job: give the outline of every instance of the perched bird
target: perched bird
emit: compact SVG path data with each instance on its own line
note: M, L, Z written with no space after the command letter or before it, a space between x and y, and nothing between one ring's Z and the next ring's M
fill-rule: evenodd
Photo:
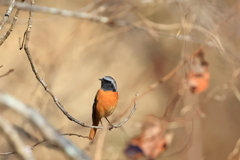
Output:
M110 124L112 124L108 121L107 117L111 115L114 111L117 105L118 101L118 97L117 86L116 82L113 78L109 76L106 76L101 79L99 79L101 82L101 87L98 91L95 97L94 102L92 109L92 121L93 126L98 126L99 122L103 116ZM91 128L89 136L89 140L92 140L95 136L97 129L95 128Z

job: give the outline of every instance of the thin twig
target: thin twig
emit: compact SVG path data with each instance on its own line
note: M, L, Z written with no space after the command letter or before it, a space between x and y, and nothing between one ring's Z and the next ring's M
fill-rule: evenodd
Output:
M75 136L84 138L88 139L90 137L86 136L83 136L78 134L72 133L64 133L61 135L68 136ZM12 151L10 152L0 153L0 156L4 156L13 154L17 154L20 153L16 151ZM32 150L37 146L49 140L45 139L41 141L40 141L32 146L30 149Z
M0 38L0 47L4 42L9 36L13 30L13 26L14 27L16 22L18 18L18 16L20 9L17 9L17 10L13 18L12 24L11 25L7 32L2 36Z
M53 142L63 150L67 156L71 159L89 159L87 155L81 150L79 149L71 143L71 142L64 138L58 133L39 115L35 113L35 117L34 115L34 111L30 111L27 113L33 112L29 115L21 110L19 112L21 113L34 122L36 126L38 126L43 135ZM26 35L24 37L25 41L24 46L25 51L30 59L31 59L30 53L28 49L28 44L31 30L32 26L32 19L33 13L31 9L30 8L29 15L28 25L24 35ZM12 100L10 101L14 101L14 99L11 99L13 98L6 95L1 96ZM31 6L34 5L34 0L31 0ZM3 97L2 101L5 102L5 100ZM32 66L34 67L35 66L31 63ZM14 106L12 105L12 107L16 107ZM27 107L25 106L24 106L25 108ZM37 74L36 70L35 71ZM23 105L25 104L20 104ZM37 119L38 117L38 121Z
M202 48L201 47L199 48L194 52L190 55L184 60L179 64L170 72L165 76L156 82L148 86L142 93L138 98L139 99L141 99L145 95L151 91L156 88L161 84L165 82L169 79L176 74L176 73L186 62L197 54ZM126 114L135 101L135 99L133 99L129 106L124 110L121 114L114 118L113 122L115 122Z
M96 148L95 146L94 160L100 160L102 159L102 155L104 143L106 136L107 133L107 129L103 129L100 134L99 136L101 136L97 139Z
M108 129L110 130L114 128L119 128L120 127L129 120L137 108L136 107L136 102L138 97L138 93L136 93L135 96L135 98L133 102L134 104L134 106L127 118L122 122L118 125L113 125Z
M8 75L14 71L14 69L10 69L8 72L2 75L0 75L0 79L1 78Z
M21 158L21 159L26 160L34 160L34 158L32 152L29 147L25 145L21 138L8 121L0 117L0 130L5 136ZM3 153L3 155L7 155L8 151L7 153ZM2 155L1 153L0 155Z
M88 139L90 137L86 136L83 136L78 134L72 133L64 133L61 135L66 136L75 136ZM37 146L40 144L44 143L45 142L49 140L45 139L35 144L31 147L32 150Z
M51 96L54 102L57 106L62 112L69 120L74 122L84 127L93 128L101 129L105 127L95 126L88 125L84 123L79 121L73 117L65 110L63 105L59 102L57 98L50 90L47 85L44 81L38 74L38 72L33 62L32 57L29 50L28 45L30 34L32 26L32 13L30 12L29 22L28 23L28 27L25 33L24 34L23 38L23 42L21 46L20 47L20 51L22 48L24 44L24 49L25 51L31 66L32 70L36 77L36 78L44 88L47 93ZM121 123L118 125L109 126L108 128L111 130L111 129L120 127L129 120L129 116L132 117L130 116L134 113L135 109L136 106L134 104L134 107L132 111L128 117Z
M36 12L40 12L53 14L70 17L86 19L102 23L106 24L110 23L108 24L112 23L112 20L110 18L87 13L85 12L78 12L66 10L54 8L52 7L39 6L35 5L36 6L31 7L32 10ZM30 9L30 5L27 3L25 3L15 2L15 7L24 10L28 10ZM119 21L114 21L114 24L119 26L123 26L127 24L126 23L125 21L117 20ZM10 3L7 1L0 1L0 5L7 5Z
M9 7L4 16L1 22L0 23L0 31L2 29L9 17L12 11L15 4L15 0L11 0L9 3Z
M18 15L20 11L20 9L18 8L13 18L13 20L10 27L6 33L2 36L0 38L0 47L9 36L13 30L13 29L18 18ZM23 3L25 0L22 0Z
M174 69L161 79L147 87L138 98L139 99L141 99L143 96L159 86L159 84L162 84L176 74L176 73L182 66L188 62L188 60L195 56L197 53L205 47L205 45L202 45L197 49L184 60L181 60L181 61ZM169 25L161 24L157 24L153 22L149 21L149 22L153 28L154 26L156 30L157 29L168 30L177 29L179 24L173 24ZM210 35L206 38L206 42L210 37L214 39L216 39L215 40L217 44L221 49L222 52L224 52L224 48L223 48L221 43L216 36L212 33L199 26L195 25L194 24L195 29L197 29L200 31L205 32ZM128 111L132 105L134 100L133 100L127 108L119 115L113 120L113 122L117 121L117 120L125 115ZM225 23L237 13L234 12L228 16L223 22L216 26L216 28L212 31L215 31ZM137 24L132 24L138 28L141 25ZM180 25L179 29L181 27L181 23Z
M32 60L32 58L27 45L26 44L28 40L27 39L28 36L26 36L25 45L24 49L26 53L31 66L32 70L36 77L36 78L44 88L47 93L51 96L53 100L56 105L69 120L74 122L82 126L82 127L95 128L99 129L103 129L105 127L97 126L88 125L76 119L72 116L65 110L63 105L59 102L57 98L50 90L47 85L44 81L38 74L37 70ZM123 122L118 125L109 126L110 131L111 129L120 127L129 120L129 116L131 117L135 110L136 106L135 104L134 107L130 114Z
M0 93L0 105L5 106L20 114L29 120L33 125L37 127L43 136L57 146L71 159L83 159L87 160L89 159L87 155L68 140L65 138L52 127L38 112L22 103L22 102L7 94Z

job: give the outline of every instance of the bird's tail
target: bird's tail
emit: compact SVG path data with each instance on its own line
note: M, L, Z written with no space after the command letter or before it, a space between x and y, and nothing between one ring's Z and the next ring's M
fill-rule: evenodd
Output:
M91 128L89 136L89 140L92 140L94 138L97 131L97 129L95 128ZM94 119L93 120L93 126L98 126L100 120L96 118Z

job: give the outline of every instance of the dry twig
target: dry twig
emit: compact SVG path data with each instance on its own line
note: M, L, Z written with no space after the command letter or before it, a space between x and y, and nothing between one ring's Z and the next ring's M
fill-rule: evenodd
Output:
M14 69L10 69L8 72L2 75L0 75L0 79L1 78L8 75L14 71Z
M11 25L7 32L2 36L0 38L0 46L1 46L11 33L13 31L13 27L14 27L16 22L18 18L18 16L20 9L17 9L17 10L14 17Z
M84 138L88 139L90 137L86 136L83 136L78 134L72 133L65 133L61 135L68 136L75 136ZM16 151L12 151L10 152L0 153L0 156L4 156L13 154L17 154L20 152ZM45 139L41 141L40 141L32 146L31 149L29 146L29 149L33 150L35 147L49 140Z
M0 37L0 46L1 46L11 33L13 31L13 27L14 27L16 22L18 18L18 16L20 9L18 8L13 18L13 20L10 27L6 33L4 35ZM25 0L22 0L23 3Z
M9 3L9 7L4 16L1 22L0 23L0 31L2 29L9 17L15 4L15 0L11 0Z
M89 159L87 155L82 151L80 150L74 145L55 130L43 117L34 110L33 109L26 106L25 104L18 100L7 94L0 93L0 105L6 106L6 107L10 108L16 112L17 112L25 117L35 125L39 130L43 136L57 146L71 159Z
M25 51L31 66L32 70L36 77L36 78L44 88L47 93L51 96L54 102L57 106L62 112L69 120L74 122L84 127L101 129L104 128L99 126L94 126L88 125L84 123L79 121L73 117L65 110L63 105L59 102L57 98L50 90L47 85L44 81L38 74L37 70L33 62L32 57L29 50L28 45L30 34L32 26L32 13L30 10L29 17L28 25L27 29L24 34L22 44L20 47L20 51L24 46L24 49ZM134 102L134 106L133 110L132 110L127 118L121 123L117 125L110 126L108 127L109 129L110 130L114 128L118 128L120 127L129 120L132 115L136 109L136 102Z
M99 136L101 136L97 139L96 148L95 146L94 160L100 160L102 159L102 155L104 143L106 137L107 131L106 129L103 129Z
M180 63L170 72L165 76L156 82L148 86L142 93L138 98L139 99L141 98L148 93L159 86L161 84L165 82L169 79L176 74L176 73L186 62L197 54L202 48L201 46L199 49L198 49L190 55L184 60ZM116 117L115 118L113 121L114 122L116 121L125 115L128 111L132 105L136 100L135 97L130 104L121 114Z
M112 22L112 20L110 18L102 16L95 15L84 12L78 12L66 10L59 9L51 7L39 6L36 5L31 7L32 10L37 12L41 12L53 14L70 17L86 19L102 23L107 24L113 23ZM15 2L15 7L24 10L28 10L30 9L30 5L27 3L25 3ZM124 21L119 21L121 20L114 22L115 25L122 26L126 25L126 22ZM0 4L3 5L7 5L10 3L7 1L0 1Z

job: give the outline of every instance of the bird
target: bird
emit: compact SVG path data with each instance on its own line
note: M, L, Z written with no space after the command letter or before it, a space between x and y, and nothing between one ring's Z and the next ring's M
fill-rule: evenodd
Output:
M110 125L112 125L111 124L107 118L109 116L113 113L118 103L119 94L118 96L118 94L116 81L111 77L109 76L104 76L103 78L99 79L101 82L101 88L97 91L92 108L92 125L94 126L98 126L99 123L103 117L107 120ZM96 128L91 128L89 135L89 140L91 140L95 137L97 130Z

